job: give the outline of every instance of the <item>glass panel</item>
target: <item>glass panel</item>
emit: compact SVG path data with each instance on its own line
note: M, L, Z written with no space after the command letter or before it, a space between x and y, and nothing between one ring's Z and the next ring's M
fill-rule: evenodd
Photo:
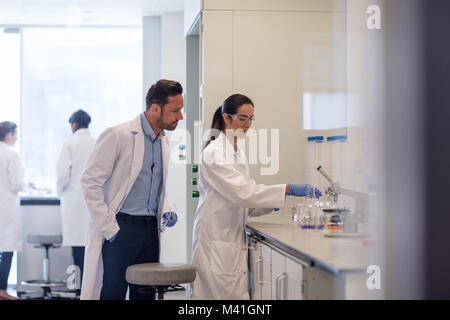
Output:
M26 28L23 34L23 63L22 128L23 157L28 174L39 187L54 189L56 160L63 144L72 134L68 120L71 114L78 109L82 109L89 113L92 119L90 129L95 138L106 128L131 119L143 110L142 101L142 36L140 28Z
M4 28L0 28L0 110L0 122L7 121L11 121L20 126L20 29ZM13 149L18 152L20 149L20 138Z

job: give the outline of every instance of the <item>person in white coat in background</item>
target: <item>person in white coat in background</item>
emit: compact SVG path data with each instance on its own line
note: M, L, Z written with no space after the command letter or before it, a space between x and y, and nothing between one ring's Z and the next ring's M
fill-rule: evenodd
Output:
M24 169L18 154L9 147L13 147L17 140L17 125L8 121L0 122L0 300L16 300L17 298L10 296L7 292L7 283L14 251L21 251L22 247L22 239L20 215L20 202L18 192L27 190L27 185L24 181ZM34 188L34 185L30 182L29 186Z
M154 293L145 293L139 290L142 286L132 285L128 286L125 275L128 266L141 263L159 262L161 222L168 218L164 226L169 226L177 218L172 214L166 198L166 183L170 152L168 140L163 130L175 130L179 121L183 119L182 110L184 106L181 86L178 82L169 80L160 80L149 88L146 98L146 110L134 119L105 130L99 137L81 180L84 193L90 216L88 243L86 247L85 262L81 295L81 299L124 300L129 286L130 299L154 300Z
M246 95L234 94L226 99L214 114L211 128L213 129L211 138L204 147L199 171L199 185L200 197L194 221L193 242L193 263L197 271L197 277L191 285L191 299L249 299L247 271L248 252L245 228L248 215L255 216L271 213L274 208L282 208L285 204L286 195L301 196L312 196L314 191L318 197L322 195L319 190L307 184L292 184L266 185L258 184L250 178L248 164L244 151L237 146L238 139L244 138L254 119L254 104Z
M85 244L87 243L88 225L89 216L81 186L81 177L95 144L95 138L92 137L88 128L91 121L91 118L88 113L80 109L72 114L69 121L73 135L70 139L65 142L58 158L56 167L57 177L57 193L60 198L61 204L62 223L63 245L72 247L72 252L74 264L80 268L80 277L83 273ZM81 286L81 277L78 282Z

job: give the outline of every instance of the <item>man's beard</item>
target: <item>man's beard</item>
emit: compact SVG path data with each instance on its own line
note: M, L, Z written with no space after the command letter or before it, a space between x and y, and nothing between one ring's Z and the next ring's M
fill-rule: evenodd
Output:
M176 123L178 122L174 122L173 124L166 123L162 121L161 116L157 121L158 127L165 130L169 130L171 131L175 129L176 127Z

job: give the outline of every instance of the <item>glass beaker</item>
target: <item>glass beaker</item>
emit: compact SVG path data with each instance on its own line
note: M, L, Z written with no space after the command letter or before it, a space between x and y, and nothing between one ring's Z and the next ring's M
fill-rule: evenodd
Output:
M324 203L319 201L316 199L317 201L314 202L316 203L315 210L315 228L318 229L323 229L326 223L326 216L324 212L323 211L324 207Z
M298 224L300 227L300 221L303 210L305 206L305 200L304 202L300 202L296 203L297 220L295 220Z
M300 211L298 210L297 206L293 206L295 207L292 207L292 213L291 220L294 222L298 222L299 218Z
M302 210L299 223L300 228L305 229L315 229L315 214L314 199L309 197L305 197L305 201Z

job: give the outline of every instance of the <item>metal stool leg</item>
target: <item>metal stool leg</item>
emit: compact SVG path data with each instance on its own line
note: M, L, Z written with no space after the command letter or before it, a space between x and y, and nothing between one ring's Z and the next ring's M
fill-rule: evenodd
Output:
M28 299L54 299L60 297L52 292L52 288L62 287L66 285L65 281L50 281L50 265L49 248L56 248L60 247L52 244L42 244L34 247L37 248L44 248L45 252L44 257L42 261L42 280L34 280L22 281L22 284L30 286L40 287L43 291L42 295L35 297L28 297ZM21 298L28 294L31 294L35 292L28 292L24 291L24 292L17 293L21 296Z
M157 298L158 296L157 300L164 300L164 296L165 290L166 287L162 286L155 286L155 287L157 294Z
M49 245L44 245L45 251L45 256L43 259L43 268L42 270L43 274L43 280L47 282L49 282L50 267L49 252Z

